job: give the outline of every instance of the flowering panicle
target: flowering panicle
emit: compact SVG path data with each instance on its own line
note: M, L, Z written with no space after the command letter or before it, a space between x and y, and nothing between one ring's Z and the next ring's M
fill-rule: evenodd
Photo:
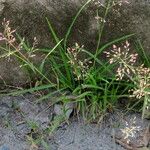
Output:
M37 37L34 37L34 41L32 46L33 47L29 48L27 55L28 53L28 56L26 56L20 51L23 50L23 45L25 41L25 38L23 38L20 42L20 43L17 42L14 33L15 35L16 30L12 30L10 26L10 21L9 21L4 18L3 22L2 23L3 29L4 27L4 32L2 33L0 33L0 41L4 41L9 48L9 54L6 56L9 56L15 52L19 52L19 54L23 56L26 60L27 59L31 57L33 57L36 55L32 54L36 49L34 48L37 46L38 42L36 38ZM13 52L11 51L14 50Z
M132 120L131 118L129 122L124 122L126 123L126 127L122 129L121 130L121 131L123 134L125 141L126 139L128 144L129 143L132 137L133 139L135 137L137 132L140 131L140 126L136 126L136 118L135 116Z
M129 4L129 0L112 0L112 4L109 6L112 7L117 5L122 6L124 4ZM101 7L99 6L105 7L105 0L101 1L103 0L93 0L94 4L99 7Z
M130 48L130 45L128 41L126 41L125 45L122 47L118 47L115 45L113 45L113 49L109 52L104 52L109 59L109 62L110 64L115 63L119 65L116 71L116 78L117 80L121 80L125 77L127 77L130 81L134 83L135 87L132 89L128 91L133 93L132 94L131 97L136 97L134 98L141 99L150 96L150 68L144 66L143 64L139 66L136 65L137 58L138 54L130 54L129 52ZM145 100L143 101L145 102L146 106L143 107L143 111L150 108L150 104L147 99Z
M85 59L83 61L79 59L79 55L81 51L84 46L81 46L81 47L77 44L79 43L75 43L75 47L69 48L67 49L68 59L69 57L69 62L71 65L73 69L73 72L76 77L76 80L81 80L86 77L88 69L89 69L89 64L92 62Z
M4 27L3 40L6 40L4 41L8 42L8 44L12 45L16 40L15 36L13 35L16 31L17 30L12 30L10 26L10 21L6 21L5 17L2 23L3 27Z
M104 52L109 59L110 64L114 63L118 63L119 65L119 66L116 72L117 72L117 80L119 80L123 79L124 75L135 73L135 71L133 67L130 67L134 65L137 59L138 54L137 53L133 54L129 54L129 47L130 45L128 41L126 41L125 45L122 47L124 48L118 47L115 45L113 45L113 49L109 52Z

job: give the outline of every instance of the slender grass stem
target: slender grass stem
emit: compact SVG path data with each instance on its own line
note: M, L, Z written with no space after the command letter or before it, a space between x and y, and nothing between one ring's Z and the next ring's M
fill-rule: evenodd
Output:
M99 29L98 40L95 54L95 59L97 57L99 48L101 41L102 36L105 24L106 19L110 8L110 4L112 0L108 0L108 1L105 8L106 9L102 20L101 23L99 20ZM95 62L94 60L94 64L95 66ZM97 13L98 15L98 12Z

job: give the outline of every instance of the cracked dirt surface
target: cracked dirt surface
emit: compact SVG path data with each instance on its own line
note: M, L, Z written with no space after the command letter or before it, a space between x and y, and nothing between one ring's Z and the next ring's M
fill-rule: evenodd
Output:
M123 145L117 143L113 137L117 136L117 138L123 139L123 135L120 129L125 129L126 123L130 124L135 117L136 126L140 127L140 131L136 133L134 138L131 138L131 141L137 145L136 142L141 140L141 134L148 125L150 120L142 120L140 114L131 113L125 116L120 111L116 113L108 115L104 121L100 125L96 124L85 124L82 119L77 120L76 118L70 118L69 125L65 123L58 127L58 128L52 135L48 134L48 129L50 129L51 124L52 120L53 108L49 107L47 101L40 104L35 103L37 98L33 95L27 94L23 96L8 96L0 97L0 150L28 150L32 149L43 150L47 149L52 150L78 150L76 149L83 150L124 150ZM45 138L46 145L40 144L34 145L31 141L31 136L36 142L41 135Z

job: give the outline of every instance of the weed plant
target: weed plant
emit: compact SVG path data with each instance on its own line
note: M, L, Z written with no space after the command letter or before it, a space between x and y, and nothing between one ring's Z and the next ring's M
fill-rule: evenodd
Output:
M109 112L112 112L119 100L123 98L127 101L131 99L131 102L129 101L129 105L125 106L129 110L135 108L142 111L142 118L150 116L149 110L150 108L149 99L150 89L149 91L150 83L150 62L139 40L135 41L135 47L138 53L132 54L130 51L130 45L127 39L131 38L135 34L126 35L102 45L101 41L103 34L104 27L107 22L107 16L111 9L116 5L121 5L121 1L108 0L102 4L98 1L94 2L94 3L100 7L96 10L99 30L97 44L94 54L92 53L82 45L76 43L73 45L68 47L68 43L72 29L80 14L89 3L92 3L92 0L88 0L79 10L73 19L63 39L59 39L49 19L46 18L50 32L56 44L53 48L45 49L44 48L40 49L37 48L37 41L35 37L32 46L27 45L25 39L20 37L16 32L16 30L12 30L10 26L10 22L4 19L2 24L4 28L4 32L0 34L0 41L3 41L4 45L0 47L4 52L0 57L1 58L5 58L9 60L12 56L17 58L20 63L20 67L27 70L31 75L31 81L35 80L34 84L28 89L13 91L6 95L17 95L26 93L30 93L42 91L46 91L46 94L42 94L36 103L40 103L44 100L50 100L51 106L57 103L61 103L64 107L68 103L74 103L74 111L76 115L82 115L83 119L88 122L93 121L100 122L105 115ZM27 123L34 132L26 137L31 144L31 148L37 148L40 143L45 149L49 149L49 145L45 141L47 133L51 135L59 125L66 120L65 114L67 110L65 110L64 115L56 116L49 127L45 131L41 131L36 123L28 121ZM35 63L32 58L36 56L37 52L41 52L45 54L40 65ZM99 9L103 9L105 13L103 17L99 17ZM109 60L101 59L101 56L104 52ZM58 93L61 97L56 100L50 97L57 95ZM138 55L143 65L136 63ZM38 135L35 139L33 136L34 134ZM82 59L83 54L87 58ZM70 95L66 94L70 92ZM33 78L36 77L36 80Z
M143 109L142 118L144 118L144 115L148 115L149 117L149 106L150 108L149 98L150 90L149 92L150 86L150 69L149 67L145 67L144 64L140 65L136 65L135 62L136 64L138 54L137 53L133 54L130 54L130 49L129 47L130 45L128 41L126 41L126 44L122 47L124 48L118 47L115 45L113 45L113 50L110 51L112 52L105 52L108 58L110 58L109 60L110 64L115 63L119 64L118 69L117 67L116 74L117 80L121 80L126 77L127 77L127 79L135 85L134 88L129 91L131 93L130 97L135 97L136 99L140 99L144 104L143 105L142 111Z
M64 105L69 102L74 102L75 104L74 110L76 114L81 114L84 119L90 121L97 120L98 122L107 111L112 111L119 98L127 98L131 95L128 91L132 92L135 97L139 99L144 99L143 112L143 117L147 107L149 92L149 68L145 68L143 64L134 68L134 64L136 60L137 54L132 54L128 56L129 49L128 48L129 44L127 41L123 52L116 45L132 37L134 34L127 35L118 38L103 45L101 45L101 40L103 33L104 26L107 22L107 16L110 11L114 5L120 5L120 1L118 2L111 0L106 1L104 4L96 3L100 5L99 9L103 9L105 13L103 17L98 18L99 35L97 44L96 49L94 54L77 43L69 48L68 45L68 40L73 27L77 19L80 14L88 4L92 2L92 0L88 0L79 10L73 19L71 24L68 29L63 39L59 39L51 23L48 18L46 18L50 32L56 44L53 48L47 49L40 49L36 48L36 38L33 40L35 41L31 47L26 44L25 39L16 34L16 31L11 29L9 21L4 20L3 23L4 28L4 32L0 35L2 40L5 42L5 46L1 47L5 52L0 58L6 57L5 58L9 59L9 57L14 56L19 60L22 68L27 69L30 73L33 72L34 76L38 76L38 80L32 88L23 90L15 91L8 94L14 95L21 94L28 92L33 92L42 90L49 89L48 94L44 95L38 99L38 102L48 99L52 96L57 92L61 94L61 98L57 101L51 101L52 105L56 103L60 102ZM38 51L45 53L45 56L42 61L40 65L35 64L32 60ZM111 52L107 52L107 55L110 59L107 61L101 60L100 57L102 53L112 46L113 44L113 49ZM68 98L64 93L68 90L73 96ZM117 70L117 75L113 74L116 67L116 63L119 63L119 67ZM126 83L126 80L123 80L125 76L131 81ZM84 60L80 59L82 55L86 55L86 58ZM47 64L49 64L50 69L46 68ZM99 10L97 10L97 15L99 15ZM54 78L51 81L51 75ZM55 92L51 92L53 88ZM20 41L18 44L18 38ZM149 60L144 60L147 62Z

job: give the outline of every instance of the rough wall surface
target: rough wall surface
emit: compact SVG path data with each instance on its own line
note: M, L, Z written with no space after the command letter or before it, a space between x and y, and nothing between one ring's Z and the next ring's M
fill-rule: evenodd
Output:
M0 0L0 23L5 18L11 22L11 26L16 29L19 34L27 39L31 43L33 42L33 38L36 36L39 42L39 47L50 47L54 46L54 42L49 32L48 26L45 18L47 17L51 22L60 39L63 38L71 22L73 17L77 12L82 5L87 1L85 0ZM141 40L143 44L146 51L149 52L150 44L150 9L150 1L146 0L122 0L122 5L117 5L109 14L106 20L106 23L103 34L102 43L105 43L114 39L130 33L136 33ZM70 40L69 45L71 45L76 42L83 45L90 50L94 51L96 47L98 32L97 20L95 19L98 6L92 1L82 12L76 22L72 32ZM11 64L1 59L0 62L0 77L7 81L11 84L17 84L18 82L17 77L21 84L29 80L26 74L24 77L24 71L17 67L17 63ZM104 13L101 10L99 16L102 17ZM104 0L98 0L103 3ZM2 31L2 26L0 28ZM15 59L11 61L16 61Z

